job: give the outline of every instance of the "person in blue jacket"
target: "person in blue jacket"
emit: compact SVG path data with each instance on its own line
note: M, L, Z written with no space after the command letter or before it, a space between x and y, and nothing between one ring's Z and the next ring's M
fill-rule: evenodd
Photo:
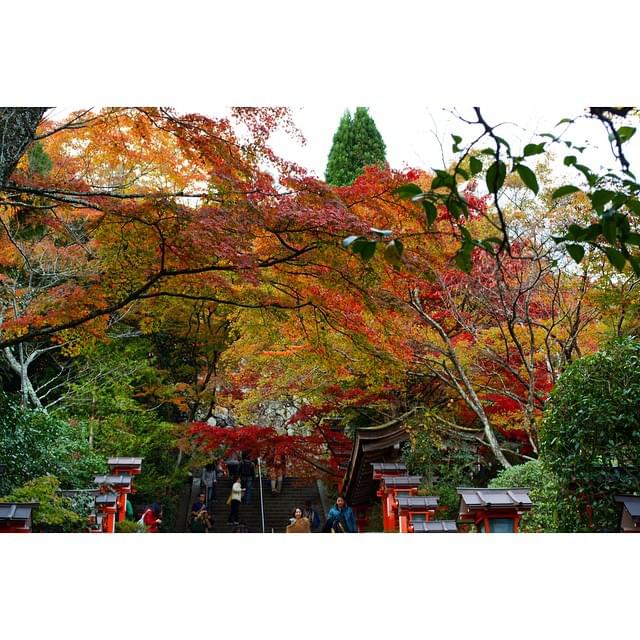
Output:
M334 506L329 510L327 521L322 532L349 533L357 533L357 528L355 518L352 509L346 503L343 496L339 495Z

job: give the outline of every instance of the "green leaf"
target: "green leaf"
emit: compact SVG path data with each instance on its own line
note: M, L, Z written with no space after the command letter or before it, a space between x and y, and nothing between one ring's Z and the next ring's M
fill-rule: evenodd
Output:
M347 248L355 241L359 239L363 239L360 237L362 236L352 235L350 236L349 236L343 240L343 245L346 249Z
M516 164L516 170L519 176L525 185L535 194L537 194L539 190L539 187L535 173L531 169L525 165L521 164Z
M468 172L461 167L457 167L456 171L456 174L461 175L464 180L468 180L469 176Z
M537 144L530 143L530 144L525 145L523 152L525 157L529 156L536 155L543 153L545 149L545 143L541 143Z
M489 192L496 193L502 186L506 177L506 166L504 162L498 160L491 165L487 171L486 178L486 182Z
M626 263L626 259L624 255L619 251L611 247L603 247L603 250L607 256L609 261L618 271L622 272Z
M595 175L591 172L590 168L585 165L575 163L574 167L584 174L590 186L594 185L597 179Z
M464 243L457 252L454 259L455 263L458 267L460 269L466 273L470 272L472 268L472 264L471 255L473 249L473 245Z
M565 166L570 166L575 165L577 161L577 157L573 155L569 155L564 158L563 162Z
M403 243L399 240L393 240L386 245L384 252L384 259L395 267L400 267L402 263L401 259L403 251Z
M568 228L568 233L567 235L568 239L577 240L581 239L581 237L584 231L584 228L577 224L571 224Z
M630 232L626 238L626 242L634 246L640 246L640 233Z
M609 243L615 244L616 240L617 232L617 221L615 216L605 216L602 221L602 233Z
M621 142L624 143L630 139L635 134L636 130L634 127L622 126L617 131L618 136Z
M457 193L455 197L453 195L448 198L446 204L449 211L457 221L461 216L468 216L468 208L466 203Z
M402 199L409 199L414 197L422 193L422 189L417 185L410 183L409 184L403 185L395 189L393 192L395 195Z
M555 190L552 194L552 199L557 199L570 194L580 191L578 187L571 185L565 185Z
M474 175L478 174L482 170L483 166L482 162L479 158L475 157L471 157L469 163L471 174Z
M376 247L377 243L374 241L370 241L365 238L359 237L353 241L351 247L354 254L359 254L363 259L368 260L375 254Z
M633 198L629 198L626 202L625 205L626 203L627 208L637 215L640 215L640 201L637 201L639 200Z
M431 226L435 221L437 217L437 208L433 202L427 200L423 200L422 205L425 212L428 225Z
M585 253L585 249L581 245L573 244L567 244L566 248L571 257L573 258L576 263L580 263L583 258Z
M597 212L602 213L605 204L611 201L616 194L609 190L604 189L600 189L595 191L589 196L591 200L592 204L594 208Z
M582 230L577 239L587 242L591 242L595 240L602 232L602 225L599 223L593 223L586 228Z
M441 187L445 187L454 188L455 184L454 178L447 171L441 170L435 170L436 176L433 180L431 186L432 191Z

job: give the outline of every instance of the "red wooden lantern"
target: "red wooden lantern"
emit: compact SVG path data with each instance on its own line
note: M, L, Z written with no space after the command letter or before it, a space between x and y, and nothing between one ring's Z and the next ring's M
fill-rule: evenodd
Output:
M528 495L529 489L523 488L490 489L485 488L458 488L457 491L460 496L459 519L464 522L473 522L479 532L490 533L517 533L522 513L531 509L533 505Z
M438 505L439 498L435 496L398 495L396 501L396 508L398 513L399 527L400 533L408 533L413 531L412 526L419 522L426 522L434 519L436 509Z
M128 474L122 474L118 475L102 475L94 477L94 482L99 485L108 489L117 491L118 499L117 505L118 521L124 521L126 517L126 495L132 492L132 476Z
M105 492L95 498L95 506L99 513L97 517L99 518L102 524L102 532L107 533L115 533L115 518L119 494L111 492Z
M397 496L402 495L415 495L422 480L421 476L399 476L382 476L380 479L380 487L376 495L381 498L382 504L383 528L385 532L397 531L398 527Z
M110 469L110 475L116 475L127 474L134 476L141 473L141 467L143 458L129 457L112 457L108 459L107 463Z

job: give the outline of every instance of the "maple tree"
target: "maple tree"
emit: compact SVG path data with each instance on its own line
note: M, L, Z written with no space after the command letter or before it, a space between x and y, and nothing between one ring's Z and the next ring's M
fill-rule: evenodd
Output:
M2 186L4 218L16 217L18 210L28 209L45 228L44 238L57 259L72 261L75 271L70 278L47 291L46 304L42 296L30 297L29 312L18 316L7 303L3 307L0 346L5 347L89 324L99 331L107 318L138 301L172 297L235 305L296 307L298 300L269 286L279 265L299 259L342 230L349 213L324 198L326 186L306 176L300 168L277 157L267 146L269 133L277 126L291 126L285 109L235 109L232 114L245 129L245 140L235 133L229 119L212 119L197 115L179 116L168 109L106 109L96 114L84 112L72 116L64 126L43 120L36 136L56 168L46 177L28 172L24 156ZM24 242L7 232L3 240L4 251L29 275L33 269L22 255Z

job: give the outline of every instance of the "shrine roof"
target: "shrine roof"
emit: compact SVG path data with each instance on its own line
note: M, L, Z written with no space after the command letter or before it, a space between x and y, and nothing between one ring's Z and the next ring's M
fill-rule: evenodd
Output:
M99 475L94 477L94 484L105 485L126 486L130 485L132 480L132 476L128 474L124 474L120 475Z
M108 459L107 464L110 466L116 466L120 467L131 466L133 467L141 465L143 458L139 457L112 457Z
M105 505L116 504L119 497L117 493L108 493L106 494L102 494L96 497L95 502L96 505Z
M435 496L416 496L400 495L397 497L399 509L420 509L418 508L435 509L438 505L439 497Z
M395 488L418 487L422 481L422 476L408 476L384 476L380 479L387 488Z
M374 463L371 463L374 472L390 472L407 473L407 468L405 464L392 462L378 462Z
M375 500L376 491L379 485L373 478L371 463L387 461L391 462L399 457L400 445L409 438L403 417L392 420L385 424L372 427L361 428L356 431L351 454L344 478L343 491L345 498L350 505L368 504Z
M615 495L614 498L615 502L622 503L624 507L629 513L631 517L635 519L640 517L640 496L632 495Z
M437 521L421 522L413 523L414 533L458 533L457 524L455 520L444 520L440 521L436 520Z
M38 508L39 502L29 503L0 502L0 520L26 520L24 521L30 520L33 509Z
M461 498L461 514L464 507L466 511L471 510L490 508L494 509L498 508L507 508L530 509L533 505L529 497L529 488L470 488L460 487L456 489Z

